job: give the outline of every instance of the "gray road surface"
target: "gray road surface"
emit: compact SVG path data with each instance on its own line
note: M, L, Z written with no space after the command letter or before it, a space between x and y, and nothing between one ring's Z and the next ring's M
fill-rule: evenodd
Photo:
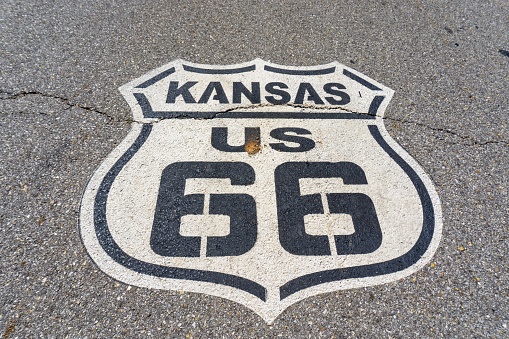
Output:
M244 338L442 337L509 337L509 3L505 0L473 1L238 1L2 1L0 63L0 333L4 338L27 337L106 337ZM78 214L82 192L93 171L130 129L131 111L116 88L176 58L207 64L229 64L249 61L257 57L284 65L318 65L337 60L393 88L396 93L386 112L386 124L391 135L420 163L433 180L442 202L444 221L443 239L431 265L400 281L374 287L330 293L306 299L289 308L270 327L252 311L233 302L206 295L144 289L119 283L102 273L88 257L78 234Z

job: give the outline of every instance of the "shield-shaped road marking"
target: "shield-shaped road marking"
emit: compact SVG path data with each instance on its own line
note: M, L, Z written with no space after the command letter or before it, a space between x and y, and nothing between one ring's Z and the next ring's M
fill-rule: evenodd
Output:
M438 246L442 227L440 203L431 181L418 164L385 132L383 114L393 94L392 90L356 71L338 63L312 67L290 67L275 65L258 59L244 64L225 66L197 65L178 59L121 87L121 91L131 107L135 121L127 137L104 161L90 179L83 196L80 217L81 237L90 256L104 272L116 279L137 286L204 293L233 300L253 310L269 323L293 303L316 294L391 282L415 272L429 261Z

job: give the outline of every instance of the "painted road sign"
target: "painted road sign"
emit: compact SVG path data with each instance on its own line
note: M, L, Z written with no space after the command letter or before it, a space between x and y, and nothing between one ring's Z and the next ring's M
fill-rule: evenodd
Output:
M143 287L200 292L233 300L250 308L270 323L291 304L319 293L391 282L415 272L429 261L438 245L442 228L440 203L431 181L421 168L386 132L382 116L393 94L392 90L356 71L337 63L313 67L289 67L272 64L258 59L244 64L225 66L196 65L179 59L121 87L121 91L133 110L134 122L130 133L93 174L84 193L80 215L81 236L90 256L104 272L125 283Z

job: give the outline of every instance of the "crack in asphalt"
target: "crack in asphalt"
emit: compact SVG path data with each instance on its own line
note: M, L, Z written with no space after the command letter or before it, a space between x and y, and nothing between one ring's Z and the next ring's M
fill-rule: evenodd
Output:
M102 115L109 119L112 122L133 122L132 120L126 119L118 119L112 116L105 112L101 111L94 107L84 105L74 102L67 98L61 96L34 91L23 91L14 93L5 91L0 91L0 95L4 96L0 100L14 100L22 98L28 96L38 96L57 100L64 104L69 106L63 110L67 110L74 107L78 108L94 113ZM41 113L43 115L47 114Z
M312 109L323 110L338 110L350 113L357 114L361 114L373 116L377 116L366 112L359 112L352 110L339 106L320 105L312 104L297 104L293 103L277 104L264 103L262 104L252 104L245 106L238 106L226 109L215 114L216 116L220 114L245 109L254 109L262 107L275 107L280 106L298 108Z
M462 135L452 130L445 128L435 127L422 123L408 120L389 117L383 117L383 119L392 121L406 124L410 124L425 128L434 131L444 133L457 137L463 140L471 142L474 146L481 146L493 144L500 144L504 145L509 146L509 141L503 140L504 139L498 140L492 140L480 141L475 139L474 137Z
M367 112L360 112L337 106L322 106L310 104L297 104L291 103L279 104L261 103L259 104L252 104L244 106L238 106L229 108L215 112L206 112L206 115L198 116L194 115L193 112L181 112L177 115L175 115L170 118L148 118L144 121L133 120L132 122L142 124L150 123L151 124L170 119L183 119L204 120L208 120L220 117L220 116L230 112L242 110L251 110L266 107L288 107L321 110L339 110L343 112L361 115L378 116Z
M171 119L190 118L200 120L213 119L223 114L239 110L250 109L255 109L263 107L285 106L297 108L329 110L338 110L354 114L374 116L387 120L406 124L410 124L428 129L437 132L448 134L469 142L476 146L482 146L496 144L500 144L509 146L509 141L503 140L492 140L480 141L475 138L470 136L466 136L447 128L435 127L422 123L405 119L400 119L391 117L376 115L366 112L359 112L336 106L321 106L309 104L296 104L290 103L279 105L266 103L262 104L253 104L245 106L239 106L212 113L210 115L201 117L193 117L183 114L177 117ZM167 119L154 119L149 122L138 121L133 119L119 119L114 117L103 111L99 110L95 107L83 105L61 96L44 93L36 91L22 91L14 93L0 90L0 95L4 96L0 100L14 100L28 96L34 95L57 100L68 106L65 110L75 107L94 113L102 115L106 117L112 122L119 122L145 124L153 124Z

